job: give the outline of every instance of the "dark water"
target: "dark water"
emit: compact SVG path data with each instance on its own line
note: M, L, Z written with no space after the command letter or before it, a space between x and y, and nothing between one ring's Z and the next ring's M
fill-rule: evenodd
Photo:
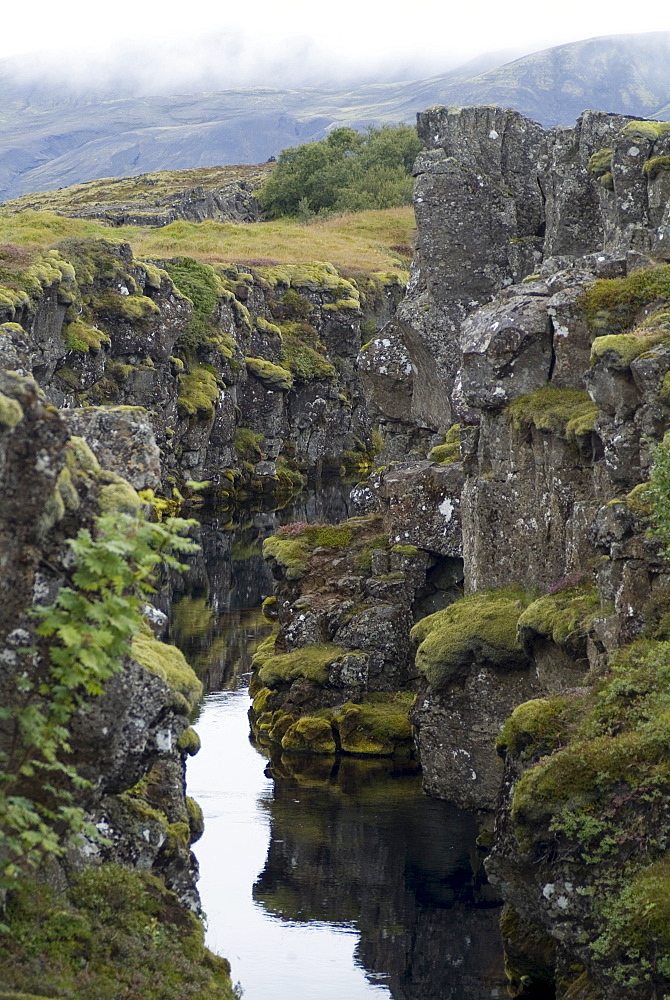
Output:
M208 944L231 959L234 978L242 982L245 1000L315 1000L385 998L408 1000L482 1000L506 995L498 928L499 910L484 879L474 842L477 830L470 815L422 794L419 776L396 770L390 762L344 759L338 764L331 758L283 759L271 765L248 741L247 693L244 689L209 694L197 725L204 748L189 765L189 793L199 800L205 814L205 834L195 848L201 867L200 889L209 922Z
M390 761L286 756L270 761L250 743L247 715L249 699L242 683L262 627L257 606L272 590L272 581L261 555L262 539L290 520L337 521L351 515L345 487L336 483L283 512L238 514L234 525L227 513L201 511L199 538L202 550L183 582L175 582L172 594L170 638L184 650L209 691L195 726L202 738L202 750L188 764L188 792L202 804L206 832L195 848L201 869L200 890L209 923L208 945L231 960L234 980L241 982L245 1000L389 1000L483 1000L507 996L498 924L500 908L485 880L475 840L478 831L472 816L423 794L419 775L396 768Z

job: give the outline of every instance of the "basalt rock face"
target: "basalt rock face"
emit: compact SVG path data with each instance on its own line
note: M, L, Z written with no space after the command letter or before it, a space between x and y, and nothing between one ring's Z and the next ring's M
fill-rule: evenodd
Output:
M257 491L290 490L301 478L367 462L370 448L369 424L355 368L362 318L387 317L403 290L396 275L372 275L357 283L345 279L330 265L242 268L235 265L214 267L184 258L152 263L135 260L128 245L86 240L64 242L58 250L30 254L17 248L5 254L0 303L0 361L5 368L33 374L50 403L75 411L76 433L105 449L104 412L95 417L81 407L142 407L149 413L160 456L160 471L152 458L152 489L169 479L209 481L229 492L241 473L247 490Z
M667 781L661 705L667 659L669 570L649 529L651 509L643 487L670 422L670 270L666 248L667 133L662 125L587 112L573 129L542 130L511 111L437 108L419 118L427 150L416 162L418 246L407 297L395 317L360 355L359 366L372 418L386 435L385 458L402 459L353 492L367 518L380 518L388 538L372 556L371 569L390 566L394 546L413 544L423 556L418 579L402 582L405 610L392 646L406 658L406 677L418 695L410 714L428 792L497 818L489 874L512 907L506 919L510 984L515 996L530 996L554 975L558 997L643 998L668 992L668 926L655 909L667 886ZM321 641L311 629L322 620L318 602L340 576L351 586L351 571L325 550L291 595L279 566L280 643L296 617L300 647ZM464 593L427 594L432 571L446 580L457 557ZM384 606L372 581L366 585L365 627ZM402 642L409 611L414 622L409 650Z
M515 112L494 107L438 108L419 114L419 132L427 148L415 163L418 240L407 297L397 315L360 360L371 413L388 437L385 455L396 460L409 451L424 451L431 434L456 422L472 422L471 406L462 387L462 355L469 356L473 332L466 318L503 289L537 272L548 258L605 252L621 257L632 251L667 260L668 218L666 147L670 141L664 123L640 123L622 116L586 111L573 128L544 129ZM496 318L505 325L485 352L499 372L509 351L518 349L504 341L531 335L528 345L551 364L551 353L533 328L533 289L517 290L507 315ZM567 291L558 311L570 308Z
M1 685L3 706L20 705L26 681L33 682L33 702L39 705L38 684L45 683L48 649L36 634L32 607L50 604L63 586L72 586L72 555L68 542L82 528L92 529L96 516L114 509L138 512L141 502L133 487L113 470L102 469L81 436L70 435L71 427L54 407L47 404L32 377L4 372L0 374L0 474L2 558L0 628ZM99 696L84 697L70 721L71 762L89 785L74 790L74 803L83 809L104 840L84 840L59 862L65 882L91 863L119 862L143 872L158 873L186 908L198 913L197 864L189 849L189 816L185 794L184 768L187 751L179 742L188 727L189 704L160 677L128 654ZM144 487L155 474L156 445L146 422L144 443L134 440L135 484ZM117 430L120 440L128 434L127 412L112 413L107 416L108 448ZM4 752L16 737L13 717L3 717L0 740ZM199 681L183 661L184 677L196 693ZM154 650L159 657L178 652L155 641ZM149 782L151 802L137 789L140 782ZM142 452L148 473L141 481Z
M408 297L391 329L380 332L403 362L393 369L395 411L380 392L383 372L366 362L377 419L406 440L426 441L441 423L419 404L425 355L435 354L424 378L442 381L442 426L459 419L464 482L459 496L465 598L415 625L416 664L426 678L411 714L428 792L474 808L496 810L496 834L487 870L514 910L509 918L509 976L514 995L527 996L553 973L559 996L644 997L667 990L666 944L655 924L637 913L665 872L667 783L639 746L638 715L627 720L632 687L651 663L665 662L665 626L661 625L669 570L648 530L650 510L636 486L649 478L654 453L670 424L668 368L666 213L666 134L662 126L587 112L574 128L539 132L528 122L519 166L534 192L506 181L507 207L526 201L529 209L503 232L490 222L492 188L500 189L505 160L491 154L501 135L519 144L521 121L507 134L488 109L436 110L423 116L421 126L434 148L417 163L419 247ZM480 222L469 164L473 155L482 178ZM509 239L524 239L528 256L512 260ZM653 694L646 694L644 719L655 719ZM533 966L533 949L545 957Z

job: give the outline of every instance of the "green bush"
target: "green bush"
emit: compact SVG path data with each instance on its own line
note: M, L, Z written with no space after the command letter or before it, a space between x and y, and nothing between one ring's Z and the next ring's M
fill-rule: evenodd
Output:
M103 693L106 681L121 669L133 638L142 628L141 606L153 589L154 576L161 563L178 570L183 567L177 556L194 550L194 544L180 534L191 522L172 518L157 525L123 513L109 513L97 518L94 533L84 528L70 543L73 561L69 585L61 587L52 606L35 609L41 656L26 658L25 668L16 675L17 697L0 707L0 722L17 733L15 740L0 752L0 889L26 867L40 863L45 856L63 854L70 837L99 835L75 800L75 790L87 786L69 761L69 721L87 700Z
M415 128L407 124L368 129L366 135L347 127L336 129L325 140L283 150L276 168L261 193L261 200L267 214L272 218L283 216L297 216L306 220L313 214L325 211L358 211L366 209L384 209L411 203L412 191L411 168L421 146Z

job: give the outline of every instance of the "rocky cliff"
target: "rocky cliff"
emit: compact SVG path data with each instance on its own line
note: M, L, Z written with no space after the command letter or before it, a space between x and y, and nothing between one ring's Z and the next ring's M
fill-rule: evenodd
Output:
M369 426L355 371L355 359L361 343L361 322L381 323L402 293L402 280L397 274L360 274L351 281L330 265L213 266L186 258L150 262L133 258L129 245L98 240L66 240L55 249L35 252L9 247L3 253L0 300L2 367L34 375L50 403L66 409L74 430L105 449L108 463L122 438L137 432L131 406L148 410L157 448L135 486L157 490L168 483L207 480L230 495L243 484L246 491L290 490L301 478L367 462L371 448ZM127 469L127 456L118 452L118 469Z
M488 871L510 905L503 922L512 995L531 996L550 986L560 998L649 997L667 993L670 973L667 927L667 756L663 720L668 572L660 538L649 531L667 508L664 435L670 424L670 366L667 125L586 112L573 129L545 129L511 111L477 108L436 108L418 117L426 150L416 162L417 249L407 296L391 321L358 357L361 380L390 465L356 492L363 516L318 535L297 524L265 545L277 581L278 638L259 663L261 712L255 724L286 749L351 752L348 699L361 705L396 687L419 692L410 713L427 791L496 818ZM319 670L307 661L305 650L320 650Z
M225 506L237 498L288 497L309 478L369 465L373 443L355 368L364 321L374 329L391 313L403 289L399 275L341 275L331 264L215 266L184 257L159 261L137 260L126 243L84 238L37 250L5 245L0 252L0 490L2 497L0 639L2 707L0 719L0 908L11 931L0 944L4 987L37 995L63 989L73 996L118 995L122 988L146 998L233 997L228 963L205 950L191 843L202 833L202 811L185 794L185 761L200 745L188 721L203 685L177 648L158 641L166 620L150 603L161 563L174 570L190 544L181 536L188 526L166 518L204 484ZM199 567L216 575L219 553L204 544Z

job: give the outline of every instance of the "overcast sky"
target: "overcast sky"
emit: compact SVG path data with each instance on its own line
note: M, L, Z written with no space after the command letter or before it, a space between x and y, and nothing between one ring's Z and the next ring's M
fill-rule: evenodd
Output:
M87 84L123 78L146 91L251 86L294 86L329 83L340 85L359 81L417 79L440 74L478 55L503 50L519 56L548 46L600 35L670 30L669 4L648 0L635 6L592 0L528 0L325 0L115 0L111 3L94 0L13 0L5 5L0 43L0 57L19 56L18 67L29 74L48 67L67 78L80 79Z

